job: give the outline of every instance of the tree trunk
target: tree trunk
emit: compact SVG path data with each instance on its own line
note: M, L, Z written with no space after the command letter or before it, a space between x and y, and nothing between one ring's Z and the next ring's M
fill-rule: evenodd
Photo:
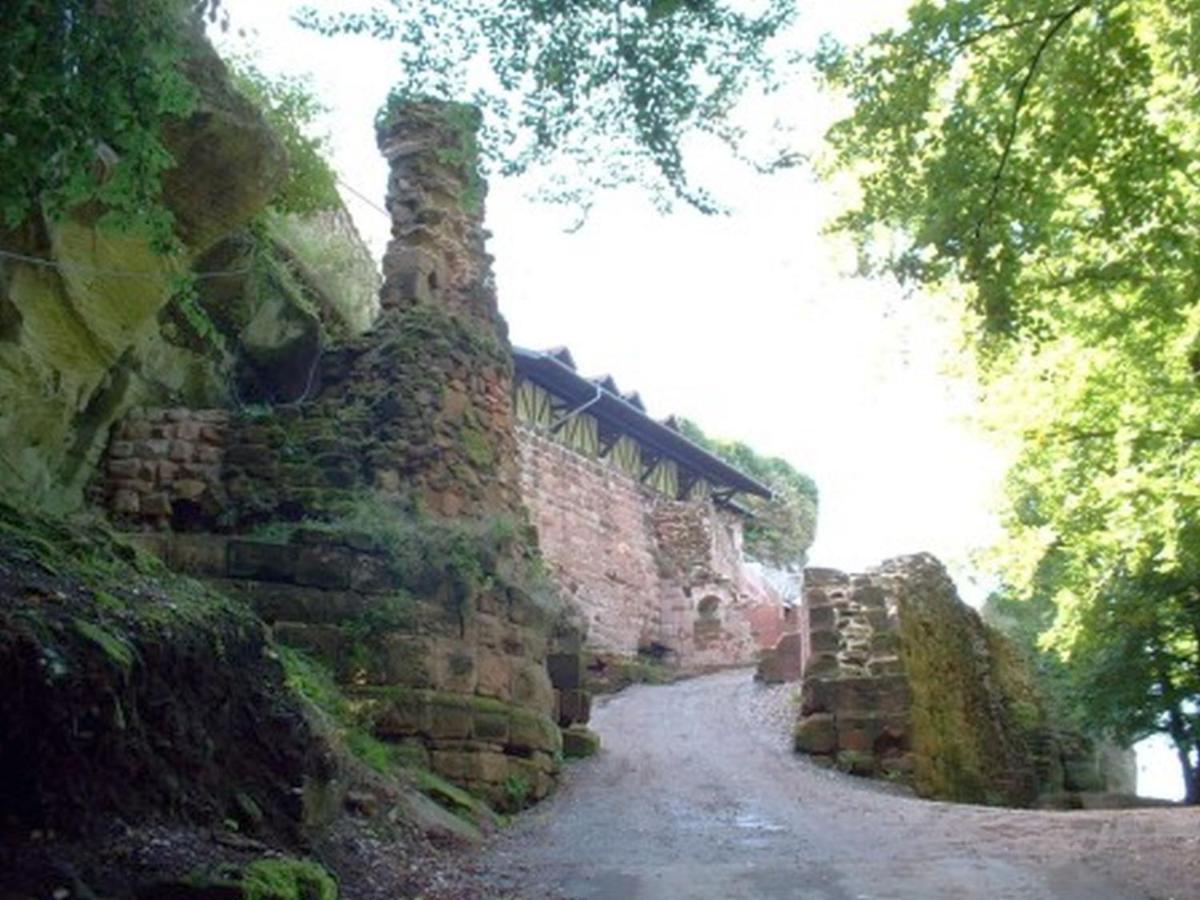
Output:
M1169 718L1168 731L1175 745L1182 772L1185 791L1184 803L1190 805L1200 805L1200 767L1192 763L1192 752L1200 749L1196 742L1189 739L1187 724L1179 705L1172 705L1168 712Z

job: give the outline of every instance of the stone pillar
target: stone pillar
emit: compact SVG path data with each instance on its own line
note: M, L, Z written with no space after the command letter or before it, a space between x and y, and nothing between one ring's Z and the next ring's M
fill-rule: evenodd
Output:
M392 217L392 238L383 261L384 284L381 293L382 309L402 311L422 303L437 304L492 331L497 338L506 340L506 327L498 312L490 255L486 253L483 220L486 183L479 172L477 139L480 117L476 108L464 104L423 101L390 104L376 131L379 148L391 166L386 205Z
M363 409L369 434L366 478L379 491L412 494L426 513L447 518L474 518L508 514L523 524L527 518L519 499L517 454L512 407L512 361L505 323L499 314L482 219L486 187L478 171L476 141L479 113L466 105L423 101L388 104L377 131L379 147L391 165L387 204L393 218L392 239L383 261L380 317L375 329L350 349L342 366L333 361L327 368L328 399L346 409Z

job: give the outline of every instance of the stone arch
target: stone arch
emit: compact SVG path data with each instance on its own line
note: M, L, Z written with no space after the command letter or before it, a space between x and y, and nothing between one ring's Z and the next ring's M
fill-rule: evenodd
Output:
M699 602L697 606L698 617L700 621L709 622L720 621L720 608L721 602L719 597L713 594L709 594L702 598Z

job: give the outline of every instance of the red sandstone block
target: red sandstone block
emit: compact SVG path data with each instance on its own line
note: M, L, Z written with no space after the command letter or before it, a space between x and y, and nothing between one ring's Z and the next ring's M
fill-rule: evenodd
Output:
M140 457L152 459L163 459L167 457L170 447L170 441L159 439L147 439L136 444L133 451Z
M193 454L193 450L192 446L189 442L181 440L175 440L170 442L169 456L170 460L176 462L181 463L191 461Z
M140 496L136 491L128 489L120 489L114 494L112 505L114 512L125 514L136 514L140 512Z
M159 492L145 495L141 498L140 503L142 514L150 516L169 516L172 510L171 503L169 499L165 493Z
M208 485L202 481L189 479L177 480L171 484L171 490L175 497L188 500L195 500L199 498L207 491Z
M137 459L127 458L111 458L108 463L107 467L107 471L109 475L115 478L137 479L142 465Z

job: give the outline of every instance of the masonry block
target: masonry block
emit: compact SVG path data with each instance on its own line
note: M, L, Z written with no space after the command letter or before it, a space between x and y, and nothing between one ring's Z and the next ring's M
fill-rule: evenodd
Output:
M230 577L266 581L295 582L296 554L295 548L288 545L256 541L233 539L228 544L228 569Z

